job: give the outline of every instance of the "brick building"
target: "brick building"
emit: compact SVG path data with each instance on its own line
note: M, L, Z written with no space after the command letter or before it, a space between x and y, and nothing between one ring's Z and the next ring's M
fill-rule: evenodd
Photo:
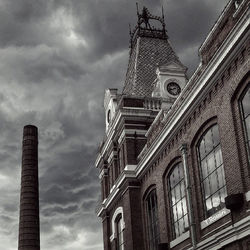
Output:
M104 103L106 118L106 133L96 160L96 166L99 170L102 190L102 203L97 209L98 216L102 218L104 250L148 250L177 249L216 249L235 250L250 249L250 96L249 71L250 66L249 53L249 1L245 0L238 1L230 0L199 49L201 61L196 71L188 81L186 74L186 67L182 64L169 44L163 17L152 16L146 8L138 13L138 23L131 35L129 60L125 83L122 93L118 93L117 89L106 89ZM151 21L160 23L158 28L151 27Z

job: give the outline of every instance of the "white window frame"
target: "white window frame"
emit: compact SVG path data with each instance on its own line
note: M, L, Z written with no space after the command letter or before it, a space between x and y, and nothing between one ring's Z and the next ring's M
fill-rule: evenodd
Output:
M111 242L115 239L117 238L116 220L119 215L121 215L121 221L122 231L124 231L125 227L125 225L123 213L123 207L118 207L115 211L112 218L111 222L112 228L112 235L110 236L110 240Z

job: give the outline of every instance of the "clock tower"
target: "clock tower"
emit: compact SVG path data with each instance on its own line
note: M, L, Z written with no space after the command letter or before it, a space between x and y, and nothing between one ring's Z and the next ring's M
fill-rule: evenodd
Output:
M120 94L117 89L110 88L105 91L104 103L106 131L104 139L100 146L95 165L99 170L102 189L102 202L97 211L98 216L102 218L104 237L104 250L122 249L137 250L144 250L140 242L143 242L142 215L141 207L137 200L140 195L141 182L134 173L138 163L143 156L143 150L147 143L147 134L150 127L158 115L168 111L171 106L178 97L185 85L187 80L186 73L187 68L182 64L169 43L163 13L162 16L154 16L144 7L141 12L137 10L138 21L134 29L130 31L130 49L128 66L123 89ZM139 223L131 223L135 219ZM157 25L157 29L151 24Z
M162 108L169 109L173 103L179 95L182 90L186 84L187 82L187 78L186 74L187 68L180 63L180 62L171 61L163 65L158 66L156 70L156 74L157 76L154 82L153 90L152 93L152 97L157 97L162 99L163 104Z

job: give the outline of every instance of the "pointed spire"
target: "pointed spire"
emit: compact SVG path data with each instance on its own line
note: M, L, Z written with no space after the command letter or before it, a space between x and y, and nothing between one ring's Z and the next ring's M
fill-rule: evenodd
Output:
M165 21L164 11L164 7L162 4L162 20L163 32L164 36L166 36L166 32Z

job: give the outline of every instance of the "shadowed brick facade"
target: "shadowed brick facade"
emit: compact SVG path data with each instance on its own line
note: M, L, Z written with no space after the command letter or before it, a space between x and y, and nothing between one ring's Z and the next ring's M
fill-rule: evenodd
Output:
M190 79L186 78L186 68L181 63L171 47L165 30L164 17L153 17L145 7L138 15L138 24L131 35L131 44L130 57L123 91L120 95L116 89L106 89L104 103L106 118L106 134L97 157L96 166L100 171L102 194L102 203L97 209L98 216L102 218L104 250L121 250L206 249L244 250L250 249L250 100L249 19L249 0L236 1L230 0L198 51L202 62ZM158 20L163 28L157 30L150 27L150 19Z

